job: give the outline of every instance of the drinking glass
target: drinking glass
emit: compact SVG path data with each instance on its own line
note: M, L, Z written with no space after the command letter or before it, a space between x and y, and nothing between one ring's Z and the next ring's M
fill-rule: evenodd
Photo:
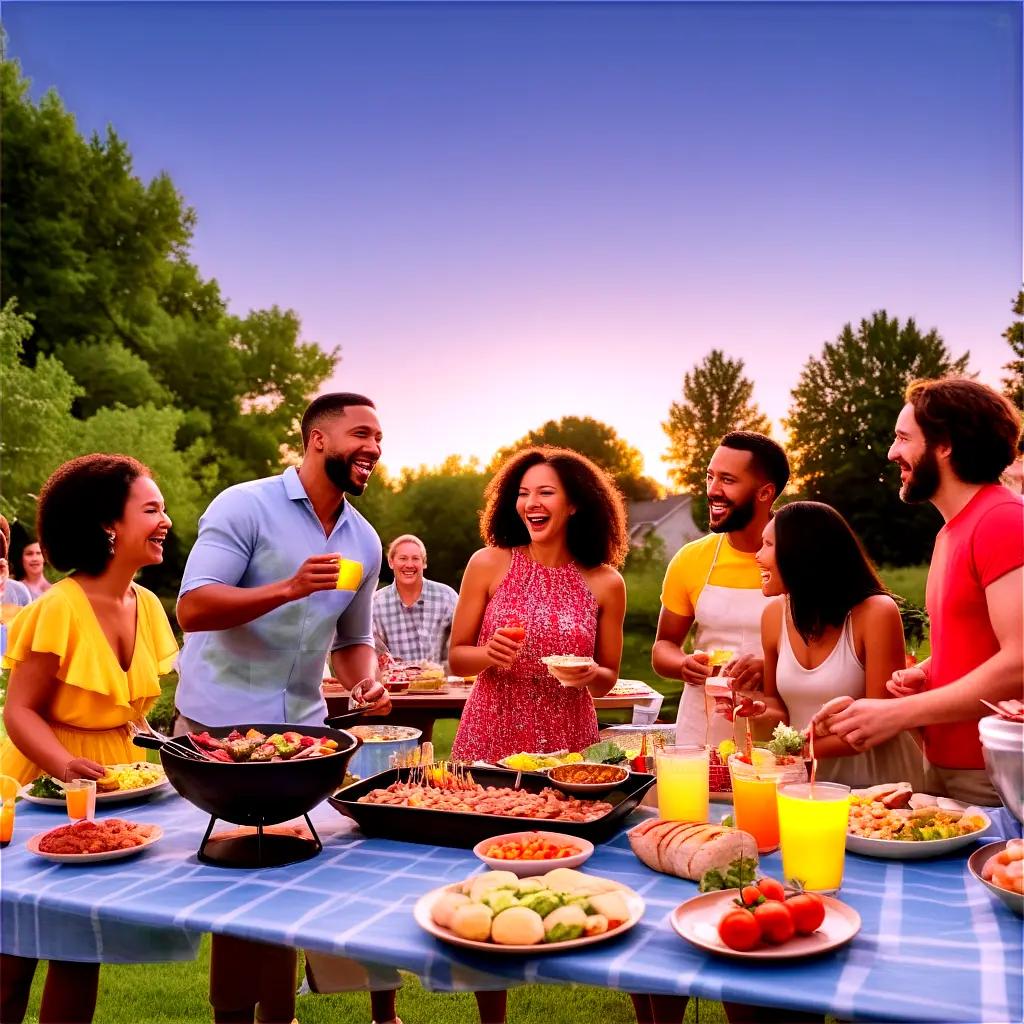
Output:
M96 788L96 781L91 779L76 779L64 784L68 815L71 821L86 820L94 820L95 816Z
M358 590L362 580L362 573L363 567L361 562L344 558L339 558L339 574L336 589L350 591Z
M779 848L779 823L777 799L777 788L780 781L785 777L786 769L772 765L761 766L740 761L735 753L727 759L731 775L736 826L752 835L757 843L758 853L770 853Z
M15 815L15 801L13 797L9 799L4 798L0 804L0 847L5 847L10 843L13 834Z
M705 822L709 821L709 750L707 746L689 745L668 745L656 751L656 766L659 814L663 819Z
M850 787L841 784L815 782L813 786L809 783L784 783L778 787L778 814L784 878L799 879L807 889L827 892L839 890L842 882L849 811Z

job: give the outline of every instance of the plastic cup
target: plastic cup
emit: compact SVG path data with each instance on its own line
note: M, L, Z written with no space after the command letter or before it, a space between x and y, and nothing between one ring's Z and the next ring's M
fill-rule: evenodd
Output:
M799 879L806 889L826 892L839 890L842 882L849 811L850 787L840 784L818 782L812 787L810 783L784 783L778 787L778 814L784 878Z
M759 853L770 853L779 848L779 825L777 799L777 787L780 781L785 778L785 769L773 765L757 766L738 760L738 755L734 754L728 760L732 784L735 821L738 828L751 834L755 839Z
M343 558L339 560L339 573L336 590L354 591L358 589L361 583L363 566L361 562Z
M91 779L77 779L64 784L68 816L72 821L85 820L94 820L95 816L96 788L96 781Z
M684 745L668 745L656 751L656 766L659 814L663 819L705 822L709 821L709 751L706 746Z

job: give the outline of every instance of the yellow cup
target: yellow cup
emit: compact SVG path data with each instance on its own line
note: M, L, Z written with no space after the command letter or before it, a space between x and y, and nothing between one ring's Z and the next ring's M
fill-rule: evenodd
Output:
M358 589L361 583L363 567L361 562L343 558L339 560L339 574L336 589L353 591Z

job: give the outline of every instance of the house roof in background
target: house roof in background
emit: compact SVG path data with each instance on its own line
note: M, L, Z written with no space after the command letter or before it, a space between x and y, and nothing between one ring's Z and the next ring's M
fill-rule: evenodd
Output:
M678 509L689 506L692 502L692 496L687 494L681 494L667 497L663 499L627 503L627 510L629 526L631 531L640 525L649 524L655 527Z

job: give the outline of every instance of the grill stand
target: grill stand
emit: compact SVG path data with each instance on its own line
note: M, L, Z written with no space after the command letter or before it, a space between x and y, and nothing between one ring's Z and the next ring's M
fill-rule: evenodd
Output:
M217 839L209 843L217 817L212 815L197 855L200 862L213 866L233 868L256 868L275 867L303 861L319 855L323 845L307 813L303 816L312 838L270 832L265 834L262 822L256 825L256 833L231 838Z

